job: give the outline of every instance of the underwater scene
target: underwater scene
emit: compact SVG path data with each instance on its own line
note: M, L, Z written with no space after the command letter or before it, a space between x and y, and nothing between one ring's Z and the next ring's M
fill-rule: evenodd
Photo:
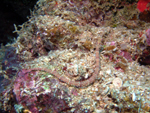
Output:
M1 45L0 52L0 113L149 113L150 111L150 0L38 0L26 22L19 26L14 24L15 30L13 33L17 33L18 37L13 43L9 43L5 45Z

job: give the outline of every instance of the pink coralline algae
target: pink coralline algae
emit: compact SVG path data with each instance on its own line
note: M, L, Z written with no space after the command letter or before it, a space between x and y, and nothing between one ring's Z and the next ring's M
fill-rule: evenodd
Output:
M29 69L22 69L18 74L16 80L15 79L13 91L15 95L16 101L17 99L17 104L21 105L28 109L33 113L46 112L56 112L54 113L62 112L66 110L70 109L66 100L64 99L70 97L68 93L69 93L68 88L62 85L61 86L58 80L46 77L44 78L37 76L38 75L38 71L32 71ZM63 97L64 98L59 98L59 97ZM48 85L45 85L46 84Z
M148 5L150 1L150 0L139 0L137 5L137 9L138 8L140 12L144 12L145 10L149 10L150 8L149 6L148 8Z
M22 96L19 94L23 93L23 90L20 90L20 88L26 89L24 88L30 89L34 88L34 76L30 77L28 71L28 70L23 69L22 71L18 72L18 76L15 81L14 86L14 90L13 90L16 96L17 101L18 101L20 104L22 100Z
M122 50L119 55L120 56L121 56L128 60L129 62L132 61L132 57L130 53L127 51Z

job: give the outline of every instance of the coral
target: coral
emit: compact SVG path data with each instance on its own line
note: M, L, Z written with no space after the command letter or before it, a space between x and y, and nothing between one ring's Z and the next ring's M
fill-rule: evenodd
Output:
M138 8L140 12L144 12L145 10L149 10L149 6L148 5L150 1L150 0L139 0L137 4L137 8Z
M137 9L138 8L140 12L139 17L139 19L145 22L150 22L150 7L149 3L150 5L150 0L139 0L137 5Z

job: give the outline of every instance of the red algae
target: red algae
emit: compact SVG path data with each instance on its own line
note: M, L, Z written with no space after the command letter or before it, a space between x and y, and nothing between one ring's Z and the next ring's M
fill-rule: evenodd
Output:
M149 10L150 8L150 6L147 5L150 3L150 0L139 0L137 4L137 8L138 8L140 12L144 12L145 10Z

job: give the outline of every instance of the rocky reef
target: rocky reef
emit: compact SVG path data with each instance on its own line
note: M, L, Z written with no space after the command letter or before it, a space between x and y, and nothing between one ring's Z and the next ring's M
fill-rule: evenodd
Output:
M15 26L15 32L19 35L16 41L1 48L1 67L0 80L2 88L0 90L0 108L4 111L14 113L65 113L107 113L111 112L119 113L150 112L150 74L149 66L150 64L149 57L150 53L149 44L150 32L149 23L142 20L137 17L145 11L140 12L137 5L138 1L126 0L120 1L122 0L39 0L35 6L28 21L19 26ZM20 31L17 27L21 27Z

